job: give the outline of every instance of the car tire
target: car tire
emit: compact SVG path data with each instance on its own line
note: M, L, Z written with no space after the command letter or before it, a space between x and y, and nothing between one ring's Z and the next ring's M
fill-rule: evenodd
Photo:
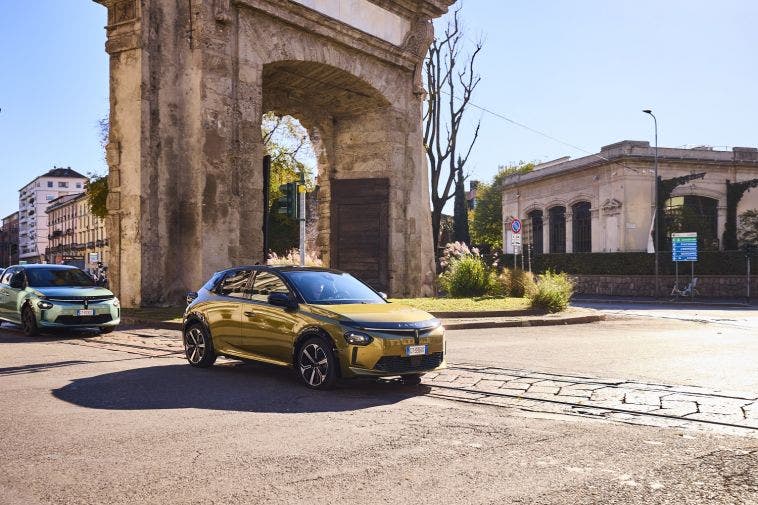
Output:
M183 337L185 356L190 364L195 367L204 368L211 367L216 360L217 356L213 347L212 339L206 329L201 324L194 324L185 329Z
M30 306L25 305L22 310L21 316L22 328L26 336L30 337L39 335L39 330L34 312Z
M403 385L412 386L417 386L421 384L422 374L410 374L401 376L401 381Z
M326 390L331 388L335 385L337 378L337 371L338 363L333 351L331 342L327 342L324 338L318 337L310 337L299 348L297 353L295 366L298 376L305 386L311 389L320 390Z
M112 333L115 329L115 327L113 326L109 326L105 327L101 327L100 326L99 331L101 334L105 334Z

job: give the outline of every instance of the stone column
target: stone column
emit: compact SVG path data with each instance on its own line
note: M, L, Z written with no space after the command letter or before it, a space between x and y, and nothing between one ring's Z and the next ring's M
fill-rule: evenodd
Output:
M565 215L565 238L566 242L565 249L566 253L573 253L573 213L570 209L572 208L568 206Z
M724 240L723 240L727 217L727 209L725 200L719 200L717 206L717 231L716 235L719 241L719 250L724 250Z

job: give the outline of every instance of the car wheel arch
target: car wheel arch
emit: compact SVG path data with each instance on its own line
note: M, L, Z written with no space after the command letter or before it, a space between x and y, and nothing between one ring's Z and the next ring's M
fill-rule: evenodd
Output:
M297 362L297 355L303 343L312 337L319 337L325 340L332 345L332 352L334 352L336 356L337 347L333 337L325 330L319 327L305 327L298 335L294 342L292 356L292 363L294 367ZM336 360L338 365L337 370L338 376L341 376L341 370L339 366L339 360Z

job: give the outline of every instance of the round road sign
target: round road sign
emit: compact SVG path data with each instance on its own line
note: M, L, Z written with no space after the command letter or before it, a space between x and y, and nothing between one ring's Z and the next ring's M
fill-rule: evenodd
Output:
M520 233L522 228L522 224L520 220L518 219L514 219L511 224L511 229L514 234L518 234Z

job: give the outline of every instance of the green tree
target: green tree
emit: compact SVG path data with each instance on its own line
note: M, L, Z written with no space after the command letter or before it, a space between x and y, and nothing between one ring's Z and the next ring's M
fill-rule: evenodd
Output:
M278 213L277 200L283 196L279 186L287 183L300 180L300 172L305 171L306 188L310 192L314 186L313 176L307 165L312 157L312 149L307 131L296 119L290 116L278 116L271 112L264 115L262 122L262 133L266 154L271 155L271 166L269 190L269 249L280 254L298 246L299 238L299 223L285 214Z
M527 173L534 169L535 164L531 162L527 163L522 162L518 164L500 167L492 182L488 184L480 184L476 191L475 208L472 213L473 215L470 221L470 226L472 243L480 245L487 244L494 249L502 249L502 184L508 176Z
M106 202L107 202L108 190L108 179L107 175L88 174L90 178L86 185L86 189L87 201L93 215L99 218L104 219L108 214Z
M739 216L738 241L740 246L751 245L758 248L758 209L752 209L744 212Z

